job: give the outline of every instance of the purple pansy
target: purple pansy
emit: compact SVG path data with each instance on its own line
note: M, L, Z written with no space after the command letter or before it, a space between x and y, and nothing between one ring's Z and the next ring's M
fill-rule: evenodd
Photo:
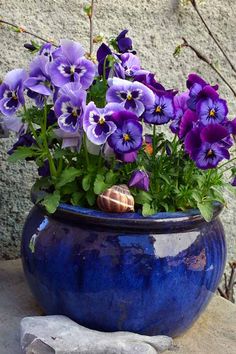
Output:
M126 35L128 32L128 30L124 30L117 36L116 40L118 48L120 53L124 53L130 51L128 50L132 50L132 40L128 37L126 37Z
M46 160L42 163L44 164L38 168L38 175L42 177L45 177L50 176L50 169L49 162L50 161Z
M129 187L134 187L141 190L148 191L150 182L149 176L147 172L143 170L134 170L132 174L130 179L128 183Z
M54 85L61 88L65 84L71 82L80 82L83 88L86 89L92 84L94 78L95 72L95 65L89 60L84 57L85 51L79 43L69 40L61 40L61 46L58 51L56 58L50 65L50 73L51 79Z
M179 126L179 130L178 135L180 139L183 139L187 134L190 130L194 128L198 120L198 117L195 112L190 110L191 109L187 109L184 114L180 122Z
M35 139L33 138L31 133L24 133L20 135L16 143L14 143L13 147L7 152L9 155L13 154L18 147L29 147L36 143Z
M168 93L160 95L155 95L155 102L151 105L146 107L146 109L143 116L146 123L153 124L164 124L168 122L172 119L174 118L175 110L174 111L173 96Z
M21 105L25 103L23 92L23 84L27 76L26 70L22 69L16 69L9 72L5 77L3 82L0 86L0 110L4 115L9 116L13 115Z
M76 150L77 151L79 151L82 143L83 131L80 127L76 132L68 132L61 129L55 129L54 131L55 135L61 139L62 139L62 148L72 148Z
M73 133L77 132L82 126L82 121L85 109L86 93L81 87L79 83L69 83L62 87L59 93L59 97L56 101L54 107L55 113L58 119L58 124L60 128L66 132Z
M185 92L178 95L174 96L173 103L174 103L175 113L175 117L173 121L170 126L171 131L175 134L177 134L179 133L180 123L183 116L186 110L188 109L187 102L189 100L189 96L187 92Z
M213 86L213 87L206 83L206 81L196 74L193 73L188 76L187 85L189 89L189 95L190 97L187 103L189 108L189 109L194 110L196 109L196 105L200 99L201 99L209 97L213 99L217 99L219 95L217 94L218 85Z
M225 119L227 115L228 111L227 105L225 100L221 99L213 100L211 98L207 98L207 99L199 101L196 106L196 112L202 124L205 125L218 123L222 123Z
M188 152L190 156L195 162L197 167L201 169L208 169L215 168L221 160L231 158L224 142L228 135L228 132L226 128L218 124L211 124L201 129L200 127L192 129L187 135L184 142L186 151Z
M36 105L43 108L45 96L51 96L53 93L53 89L50 78L48 72L48 60L43 56L41 57L39 56L35 58L31 64L29 77L24 83L24 85L28 90L27 94L30 98L35 99Z
M109 74L109 73L111 69L109 66L109 62L107 60L106 63L105 62L106 59L108 55L112 55L112 51L111 50L106 44L102 43L100 47L98 48L97 52L98 70L99 75L103 76L101 75L103 75L104 68L106 72L106 78L108 78ZM104 66L104 64L105 65L105 69Z
M233 187L236 187L236 177L235 175L232 179L231 184Z
M120 104L112 103L108 104L105 108L97 108L94 102L90 102L87 107L86 110L83 121L83 127L89 140L96 145L100 145L106 143L107 139L116 129L116 124L112 120L112 114L121 110Z
M132 77L134 76L137 71L141 69L141 66L139 58L135 55L131 53L125 53L120 56L121 62L122 68L123 66L125 76Z
M138 121L138 117L134 114L130 112L126 111L121 111L113 114L112 118L117 127L113 134L109 136L108 141L109 145L113 148L114 152L119 155L122 160L122 155L124 154L136 152L142 145L142 125Z
M39 52L40 57L41 56L44 56L47 60L48 62L52 62L53 60L53 47L51 43L46 43L43 45L42 46Z
M137 116L141 116L144 111L146 106L152 106L155 98L153 92L144 85L138 82L132 82L124 80L117 78L107 80L110 86L107 92L106 96L107 102L115 102L120 103L123 108L130 111L134 112Z

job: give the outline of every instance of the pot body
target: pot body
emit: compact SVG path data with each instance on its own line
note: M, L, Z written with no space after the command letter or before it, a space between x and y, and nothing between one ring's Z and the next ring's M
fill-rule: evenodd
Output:
M24 227L22 245L22 257L25 274L32 292L47 315L60 314L65 315L86 327L102 331L129 331L149 335L165 334L173 337L180 334L190 327L204 309L216 290L224 269L226 254L225 241L223 228L218 216L211 223L201 222L197 224L190 219L187 226L173 230L172 224L168 219L164 220L165 228L160 230L158 225L150 230L132 229L113 226L91 223L81 220L77 222L66 220L61 215L56 218L47 215L37 205L31 210Z

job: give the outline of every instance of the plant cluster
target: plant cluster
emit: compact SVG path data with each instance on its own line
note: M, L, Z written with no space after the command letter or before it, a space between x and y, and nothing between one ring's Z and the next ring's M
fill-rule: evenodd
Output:
M115 184L127 184L135 200L136 210L141 210L145 216L161 211L174 211L198 207L206 220L210 220L213 212L213 202L218 201L224 203L222 191L226 184L223 177L225 172L230 170L232 179L228 186L236 184L236 170L230 160L230 150L233 145L233 136L236 132L236 119L232 120L227 119L228 110L226 101L219 96L217 85L213 86L196 74L188 75L186 92L180 93L172 89L166 89L156 79L154 74L143 68L137 55L132 46L132 42L125 29L119 35L100 45L97 51L96 59L86 53L80 44L71 40L61 40L60 46L55 49L51 43L47 43L40 47L34 45L27 48L37 53L30 65L28 72L23 69L15 69L7 73L0 87L0 111L4 116L5 125L11 130L17 133L18 139L10 151L9 160L13 162L20 160L33 160L37 163L39 176L34 187L45 192L40 201L50 213L54 213L60 202L64 202L87 207L96 207L97 196ZM160 130L160 125L166 125L170 130L168 137Z

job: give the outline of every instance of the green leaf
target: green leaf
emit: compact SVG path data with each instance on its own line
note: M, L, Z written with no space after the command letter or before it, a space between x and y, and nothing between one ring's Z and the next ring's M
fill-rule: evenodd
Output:
M104 181L104 176L98 174L96 177L94 184L94 193L98 195L100 194L107 189L107 185Z
M59 188L75 180L75 178L81 175L81 171L73 167L68 167L70 168L65 169L60 176L56 185L57 188Z
M92 9L91 5L85 5L84 7L84 11L87 16L90 17L92 16Z
M213 216L213 208L214 210L213 203L208 201L206 202L199 202L197 203L197 207L198 207L204 219L208 222L210 222Z
M82 180L82 186L84 190L84 191L88 191L90 188L92 176L89 174L85 176L84 176Z
M108 171L105 177L105 180L106 184L110 185L110 186L114 185L117 181L117 174L115 173L111 170L109 171Z
M154 214L155 212L155 210L149 205L151 204L145 203L143 205L142 211L142 215L145 216L149 216Z
M35 155L36 151L29 147L18 147L14 152L13 154L8 157L8 161L13 163L18 161L20 160L24 160L25 158L32 157Z
M72 205L80 205L80 202L83 197L84 197L84 193L82 192L75 192L72 194L71 201Z
M148 203L152 201L152 197L149 192L143 191L139 191L137 195L135 197L135 201L137 204L141 204L142 205L146 203Z
M46 209L50 214L55 212L60 202L60 192L57 190L55 190L53 194L48 194L46 195L41 203L45 206Z
M89 205L90 206L94 206L96 200L96 196L92 190L89 190L86 194L86 199Z

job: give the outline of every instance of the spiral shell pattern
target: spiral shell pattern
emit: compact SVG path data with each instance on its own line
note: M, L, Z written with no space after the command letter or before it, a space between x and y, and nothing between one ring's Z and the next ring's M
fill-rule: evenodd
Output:
M114 212L121 213L125 212L134 211L134 199L129 190L128 186L124 185L114 185L99 195L97 199L97 204L99 208L100 209L107 212Z

